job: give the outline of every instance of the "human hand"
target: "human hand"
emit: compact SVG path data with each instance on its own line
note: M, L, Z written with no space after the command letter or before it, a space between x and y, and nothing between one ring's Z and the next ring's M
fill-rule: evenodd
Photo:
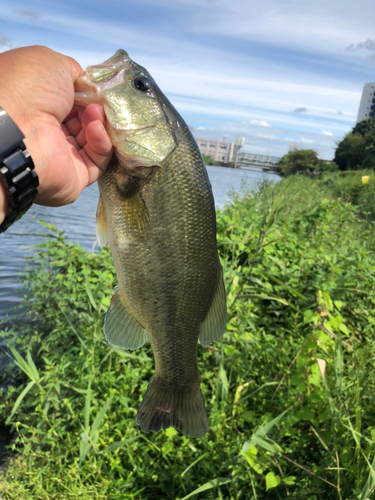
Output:
M98 104L91 104L86 108L74 107L74 81L85 72L74 59L40 46L31 46L0 53L0 104L7 112L25 135L25 144L34 162L40 185L36 202L42 205L57 206L68 204L76 200L84 188L96 181L106 167L111 157L112 151L111 142L104 127L105 119L103 109Z

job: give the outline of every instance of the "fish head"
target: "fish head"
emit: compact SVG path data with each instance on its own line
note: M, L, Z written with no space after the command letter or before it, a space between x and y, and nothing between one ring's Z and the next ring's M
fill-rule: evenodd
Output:
M172 152L177 147L178 139L176 134L179 124L179 116L157 85L147 70L130 59L129 55L123 50L118 50L113 56L101 64L90 66L86 69L85 75L78 78L76 83L75 104L86 106L90 103L97 103L103 106L107 121L106 127L120 163L129 168L159 166Z

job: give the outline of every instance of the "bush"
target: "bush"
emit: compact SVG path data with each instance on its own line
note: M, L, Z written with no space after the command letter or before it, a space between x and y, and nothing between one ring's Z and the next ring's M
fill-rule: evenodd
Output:
M369 498L375 484L372 478L375 434L375 344L373 338L375 292L375 249L373 224L359 218L355 207L341 199L337 199L330 183L295 175L273 186L264 185L259 194L252 192L237 198L218 214L218 243L225 274L228 303L228 324L225 336L211 347L198 346L198 361L209 418L209 432L201 439L186 438L173 429L145 436L135 424L135 415L154 369L149 344L134 353L107 346L103 338L102 323L116 279L108 247L95 256L67 242L56 229L36 254L26 277L29 291L25 301L29 311L28 321L23 321L18 331L3 330L2 337L8 344L17 368L7 372L9 391L0 398L2 420L13 430L12 454L0 484L0 495L5 499L137 499L143 500L196 498L237 500L298 498L307 500Z

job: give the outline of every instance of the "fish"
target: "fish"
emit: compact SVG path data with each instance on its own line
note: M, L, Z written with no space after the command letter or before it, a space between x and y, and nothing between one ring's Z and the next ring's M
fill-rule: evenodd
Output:
M104 320L104 335L110 345L130 350L138 349L150 340L156 368L135 418L143 432L164 430L172 426L188 437L201 437L208 431L208 422L197 363L197 343L206 346L218 340L224 333L226 325L226 298L222 268L217 251L215 206L210 182L201 154L189 128L146 69L130 59L128 53L120 49L111 58L100 64L88 67L76 83L75 103L85 105L94 102L103 106L106 118L106 127L114 148L114 153L107 168L98 181L100 195L97 212L97 236L100 246L109 243L116 271L118 285Z

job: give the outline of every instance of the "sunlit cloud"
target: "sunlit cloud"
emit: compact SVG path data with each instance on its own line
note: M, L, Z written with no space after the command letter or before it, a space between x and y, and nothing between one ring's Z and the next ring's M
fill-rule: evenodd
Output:
M253 125L258 125L264 127L268 127L270 126L268 122L264 120L258 120L254 119L249 122Z

